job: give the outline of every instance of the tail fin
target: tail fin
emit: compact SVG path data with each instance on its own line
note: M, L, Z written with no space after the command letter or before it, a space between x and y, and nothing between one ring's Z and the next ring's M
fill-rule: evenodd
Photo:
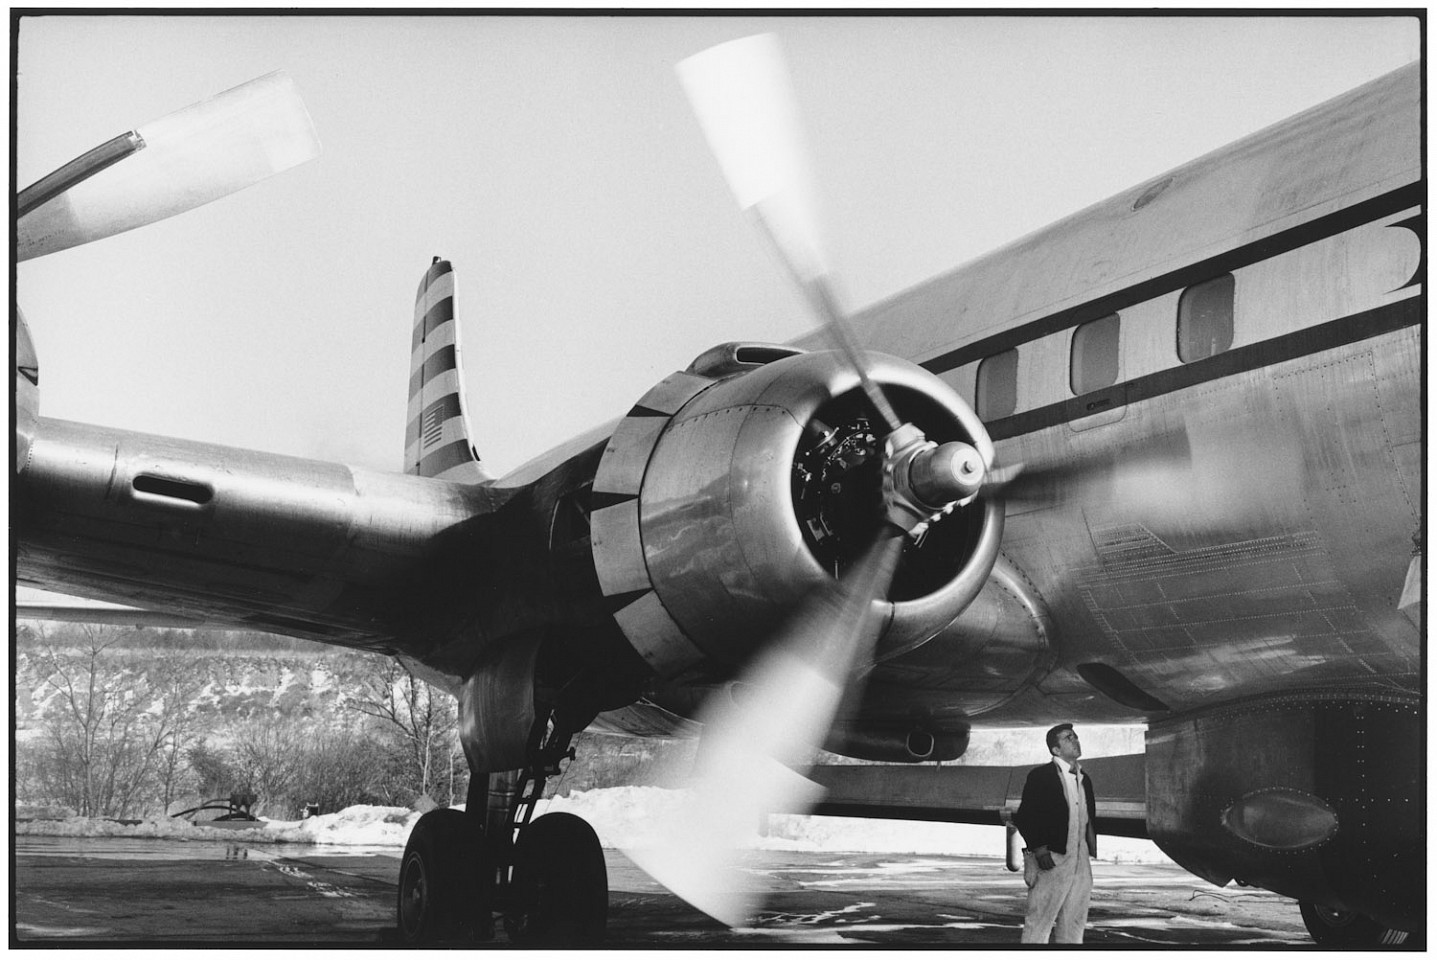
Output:
M464 483L476 483L490 478L471 443L462 397L463 387L454 304L455 286L451 263L436 257L421 282L417 293L411 358L405 456L405 473Z

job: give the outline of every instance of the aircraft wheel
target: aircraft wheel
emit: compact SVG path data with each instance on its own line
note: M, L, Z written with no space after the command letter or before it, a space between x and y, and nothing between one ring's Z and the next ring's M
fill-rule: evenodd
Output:
M460 938L471 932L473 916L479 911L478 859L481 854L480 832L463 811L439 809L426 813L418 820L410 834L401 863L397 911L400 939L407 944L428 944Z
M1335 909L1303 900L1299 905L1302 916L1309 933L1317 944L1322 946L1365 947L1397 946L1407 944L1409 932L1389 928L1368 917L1354 912Z
M565 947L601 944L606 928L608 899L607 872L601 845L592 827L579 817L563 812L543 815L521 829L515 847L511 889L513 910L505 914L504 925L511 940L523 946Z

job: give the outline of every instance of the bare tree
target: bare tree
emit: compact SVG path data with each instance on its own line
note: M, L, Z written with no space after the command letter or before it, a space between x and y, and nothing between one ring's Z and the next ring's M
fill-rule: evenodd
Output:
M405 664L395 658L384 658L382 664L365 679L361 693L357 696L353 709L378 721L398 742L398 759L406 779L414 784L417 792L433 797L442 789L452 802L453 771L457 725L457 705L451 697L433 688L413 674Z
M378 745L369 733L354 726L328 726L315 729L305 740L305 762L296 775L293 796L294 801L317 805L322 813L332 812L355 804L376 802L379 782L384 776L383 767L374 763Z
M241 790L257 794L261 807L284 817L301 802L319 803L325 811L361 802L410 803L421 794L447 804L465 790L465 766L458 744L456 703L445 693L431 688L393 659L366 657L360 677L346 668L342 679L352 722L329 718L320 710L313 719L292 716L283 703L265 701L246 722L229 719L236 713L198 695L212 677L208 651L180 651L176 637L167 636L156 646L150 633L132 633L108 626L66 624L49 635L43 626L25 631L16 666L17 692L35 705L23 741L17 742L14 772L19 796L63 804L86 816L121 816L160 813L201 791L203 800ZM222 722L225 735L219 743L204 742Z
M181 776L187 769L185 758L190 748L202 740L203 732L193 704L205 681L189 657L169 657L160 666L151 668L150 683L155 698L152 703L151 714L153 719L151 747L161 809L166 815L175 799Z
M277 812L288 802L299 770L303 764L305 729L291 720L267 712L237 727L234 744L230 751L234 769L240 780L231 789L246 789L254 792L265 809Z
M194 779L194 784L201 800L215 799L239 788L241 778L230 752L209 743L207 739L201 737L184 751L184 762Z
M173 700L156 713L147 677L123 670L122 659L112 650L123 635L113 627L87 624L80 627L77 647L51 651L37 658L36 669L57 695L57 708L43 723L41 748L33 769L44 790L86 816L125 815L144 802L147 790L152 786L159 746L185 708Z

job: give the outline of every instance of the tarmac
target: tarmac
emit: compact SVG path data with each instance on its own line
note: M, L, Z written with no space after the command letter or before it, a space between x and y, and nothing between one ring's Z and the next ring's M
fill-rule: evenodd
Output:
M392 945L399 852L385 849L124 838L19 837L14 838L12 945L59 946L118 944L253 946ZM761 908L744 927L728 929L665 891L616 850L606 850L611 895L606 948L902 948L1018 945L1026 888L996 857L753 851L744 866L768 891ZM1171 865L1094 863L1095 887L1086 944L1145 948L1310 945L1295 902L1261 890L1231 886L1219 889ZM496 940L478 947L508 948L502 931Z

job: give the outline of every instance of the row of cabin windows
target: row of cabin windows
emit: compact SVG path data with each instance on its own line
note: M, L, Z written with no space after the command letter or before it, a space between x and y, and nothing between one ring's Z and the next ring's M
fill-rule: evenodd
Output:
M1181 363L1190 363L1227 351L1233 343L1234 278L1230 273L1185 289L1179 298L1177 314L1177 354ZM1113 386L1118 377L1120 349L1120 315L1115 313L1079 325L1073 332L1070 354L1070 390L1075 397ZM976 403L978 416L985 421L1011 416L1017 409L1018 347L985 358L978 366L976 386Z

